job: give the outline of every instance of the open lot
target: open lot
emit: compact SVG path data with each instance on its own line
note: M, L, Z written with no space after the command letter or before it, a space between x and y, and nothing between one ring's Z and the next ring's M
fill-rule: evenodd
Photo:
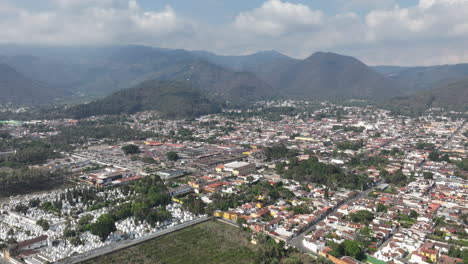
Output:
M207 264L232 263L253 263L255 255L254 245L250 244L248 238L250 233L242 231L238 228L214 221L211 221L187 228L124 250L86 262L86 264L97 263L108 264L112 263L143 264L147 263L156 264L176 264L203 263Z

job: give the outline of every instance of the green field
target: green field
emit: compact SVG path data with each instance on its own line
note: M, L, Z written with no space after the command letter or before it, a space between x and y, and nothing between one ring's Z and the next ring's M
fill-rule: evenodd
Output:
M94 263L101 263L106 264L110 263L141 264L177 264L202 263L206 264L235 263L254 263L256 253L255 246L250 243L248 238L250 234L238 228L214 221L208 221L152 240L136 246L116 252L112 254L86 262L87 264Z

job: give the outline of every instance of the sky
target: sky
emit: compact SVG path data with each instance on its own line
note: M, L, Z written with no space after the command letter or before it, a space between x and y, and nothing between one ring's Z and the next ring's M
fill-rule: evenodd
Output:
M191 50L204 50L226 55L243 55L265 50L275 50L295 58L305 58L318 51L334 52L354 56L371 65L397 65L406 66L468 63L468 0L169 0L0 0L0 43L31 44L70 46L82 45L137 44L167 48L179 48Z

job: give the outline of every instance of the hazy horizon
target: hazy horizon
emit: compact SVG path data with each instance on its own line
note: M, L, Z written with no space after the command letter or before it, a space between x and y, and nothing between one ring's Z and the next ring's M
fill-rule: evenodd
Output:
M177 0L169 1L131 0L47 0L40 3L32 0L0 0L0 44L67 46L100 45L127 45L134 44L164 48L207 51L222 55L245 55L267 50L274 50L294 58L303 59L318 51L330 52L357 57L368 65L421 66L464 63L468 62L468 0L378 0L335 0L329 1L303 0L231 1L223 0L187 1Z

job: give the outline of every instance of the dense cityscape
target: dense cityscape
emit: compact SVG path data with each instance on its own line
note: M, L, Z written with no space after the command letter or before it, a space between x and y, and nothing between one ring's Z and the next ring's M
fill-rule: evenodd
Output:
M43 119L24 121L2 121L0 125L0 231L1 263L77 263L89 261L111 253L202 222L214 225L220 223L247 232L251 244L281 248L274 254L268 251L256 254L256 263L301 263L467 263L468 169L468 125L462 113L433 108L417 116L405 116L358 101L340 103L310 101L277 100L258 102L249 107L225 109L220 113L188 119L164 120L155 111L145 111L130 115L110 116L94 116L82 119ZM6 108L1 111L21 113L28 109ZM293 262L292 258L306 258L307 262Z

